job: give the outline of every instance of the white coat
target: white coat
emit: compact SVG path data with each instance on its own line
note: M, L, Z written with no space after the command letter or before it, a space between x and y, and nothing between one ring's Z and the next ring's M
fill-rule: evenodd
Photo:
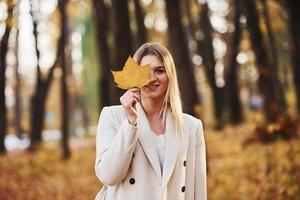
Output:
M143 109L138 102L137 107L138 118L137 119L137 126L133 126L128 123L122 106L116 106L104 107L101 113L97 129L95 170L97 176L103 184L101 191L96 195L96 200L200 200L207 200L206 177L206 161L205 144L202 125L201 121L187 114L183 114L184 128L182 132L176 137L174 127L174 121L169 112L166 117L166 143L163 170L162 174L154 137Z

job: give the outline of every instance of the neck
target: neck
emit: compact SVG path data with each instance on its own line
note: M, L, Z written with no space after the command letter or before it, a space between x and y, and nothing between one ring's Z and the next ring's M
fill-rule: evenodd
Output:
M163 99L142 99L141 102L141 104L144 109L145 113L148 118L159 118L159 115L161 111L163 103Z

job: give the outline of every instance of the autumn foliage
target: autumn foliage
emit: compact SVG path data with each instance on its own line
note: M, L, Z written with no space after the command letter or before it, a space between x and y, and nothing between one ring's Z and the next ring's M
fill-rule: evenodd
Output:
M209 170L207 179L208 189L208 198L211 200L230 199L298 199L300 192L300 141L299 137L288 141L278 140L268 144L254 143L244 146L243 143L255 127L255 123L251 122L247 122L239 126L227 126L221 134L208 126L205 126L205 135L208 157L207 156ZM93 137L88 140L82 141L71 141L73 156L67 161L61 161L60 156L60 152L57 147L58 143L47 144L34 154L29 154L25 152L10 152L8 155L0 157L0 200L70 200L68 199L77 200L93 199L100 188L101 184L96 177L94 171L95 147ZM78 146L77 142L85 144Z

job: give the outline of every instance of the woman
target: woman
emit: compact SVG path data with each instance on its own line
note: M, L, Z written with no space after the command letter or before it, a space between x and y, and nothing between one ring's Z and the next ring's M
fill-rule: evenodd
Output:
M182 200L193 200L206 199L206 164L204 135L201 121L189 115L182 113L182 108L176 73L173 59L169 51L161 45L156 43L146 43L139 48L133 57L140 66L150 64L151 72L151 81L141 89L135 88L127 90L120 98L121 105L116 106L104 107L101 113L98 126L96 145L97 151L95 167L96 175L103 184L102 190L98 193L96 200Z

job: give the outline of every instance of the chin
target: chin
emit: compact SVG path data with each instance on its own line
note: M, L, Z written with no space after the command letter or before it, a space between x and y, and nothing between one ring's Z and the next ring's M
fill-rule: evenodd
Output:
M145 98L153 99L164 98L165 93L164 95L164 93L150 92L144 92L143 91L142 96Z

